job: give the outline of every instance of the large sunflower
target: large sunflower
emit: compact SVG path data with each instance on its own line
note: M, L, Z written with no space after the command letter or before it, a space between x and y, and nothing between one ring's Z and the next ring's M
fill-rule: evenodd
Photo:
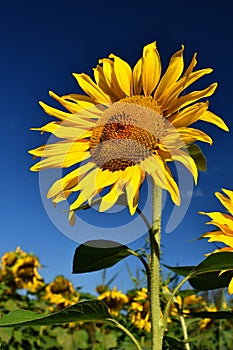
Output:
M202 237L209 238L208 242L218 242L223 243L226 245L223 247L215 250L211 253L226 252L233 252L233 191L224 189L221 190L227 195L225 196L219 192L216 192L215 195L226 209L229 213L213 212L200 212L200 214L208 215L211 219L211 221L206 223L216 226L217 228L216 230L204 233ZM228 289L229 294L233 294L233 277L230 283Z
M193 71L197 62L195 53L189 66L184 72L183 47L171 57L169 65L163 76L161 76L161 63L159 54L156 47L156 41L144 47L142 56L136 64L133 69L123 60L117 56L110 54L108 58L101 59L94 70L94 81L86 74L73 74L79 85L87 95L73 94L60 97L50 91L50 96L57 100L68 112L62 111L40 102L45 112L59 120L48 123L42 127L32 129L51 133L62 140L55 143L44 145L28 152L35 156L44 158L32 167L31 171L38 171L48 168L67 168L73 166L77 167L53 184L47 195L55 204L65 199L73 193L77 192L77 198L70 206L69 222L74 223L74 212L87 201L90 206L94 199L106 186L109 191L101 196L99 211L106 211L114 205L122 193L126 193L130 214L134 214L138 204L139 190L146 175L150 175L158 186L169 191L172 199L175 204L179 205L180 199L178 187L167 164L170 161L179 161L191 172L196 184L198 173L195 163L186 150L186 146L198 141L212 143L211 138L203 132L189 126L199 120L212 123L223 129L228 130L222 119L208 110L208 101L202 102L196 102L213 94L217 86L217 82L203 90L190 92L185 95L184 91L194 82L204 75L213 72L210 68Z

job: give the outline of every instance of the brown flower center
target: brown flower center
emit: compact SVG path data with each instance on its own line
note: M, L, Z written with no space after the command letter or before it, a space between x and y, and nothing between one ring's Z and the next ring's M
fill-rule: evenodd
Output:
M108 169L109 171L124 170L130 166L138 164L146 158L156 152L159 140L164 132L164 118L158 112L155 103L151 97L138 96L134 96L122 100L113 104L103 112L95 127L92 132L92 136L90 140L90 152L93 159L97 166L104 170Z

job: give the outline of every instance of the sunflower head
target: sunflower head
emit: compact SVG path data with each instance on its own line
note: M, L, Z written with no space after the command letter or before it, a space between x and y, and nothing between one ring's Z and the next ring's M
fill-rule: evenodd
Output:
M113 289L114 290L109 290L104 292L98 296L98 299L103 301L108 307L111 314L115 316L118 316L120 311L124 306L124 305L128 303L128 297L120 291L119 292L115 286Z
M50 283L46 286L45 291L44 299L45 299L49 300L51 304L55 304L59 309L63 309L63 308L71 305L78 302L79 298L79 293L75 291L73 286L72 283L63 276L59 276L55 277L54 281Z
M31 292L36 292L40 288L44 286L43 278L38 274L38 268L40 268L40 264L38 258L32 254L29 254L23 251L19 247L13 252L6 252L2 258L1 266L2 264L2 274L9 285L14 289L25 289Z
M229 130L221 118L209 111L209 102L198 100L212 96L217 86L216 82L204 89L185 94L186 89L193 83L204 75L213 71L209 68L194 71L197 62L196 53L185 71L183 58L184 46L171 57L169 64L163 75L160 57L155 41L143 48L142 56L132 69L129 64L114 54L100 60L94 71L94 80L84 73L73 75L86 95L72 94L59 97L55 93L49 92L67 111L58 110L41 102L42 109L56 119L42 127L32 129L50 133L59 139L56 143L45 145L30 151L33 156L43 158L30 169L36 172L48 168L74 168L62 178L56 181L50 189L47 196L52 199L54 204L67 199L71 194L76 194L76 198L70 205L69 221L74 225L75 211L87 203L91 205L99 195L99 211L106 211L114 205L122 194L125 194L130 212L133 216L137 208L139 197L139 190L146 177L151 177L156 185L169 192L174 203L180 205L180 199L179 190L168 164L174 161L181 162L191 173L196 184L198 175L197 166L187 149L192 144L198 141L212 143L212 138L200 130L190 127L194 123L200 120L214 124L223 129Z

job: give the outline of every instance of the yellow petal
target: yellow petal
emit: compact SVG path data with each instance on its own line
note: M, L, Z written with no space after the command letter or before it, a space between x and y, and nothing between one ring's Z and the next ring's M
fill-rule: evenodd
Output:
M105 76L103 71L103 67L102 67L98 65L93 69L94 73L95 80L97 84L101 89L106 94L110 96L112 102L116 101L117 99L117 98L111 90L108 85L106 81Z
M113 171L99 169L96 175L96 177L94 181L93 186L95 186L96 189L103 188L104 188L111 185L117 181L121 176L122 171L118 171L112 172Z
M56 136L56 137L63 138L71 140L71 139L74 140L86 138L91 136L92 132L87 130L92 126L92 128L95 123L90 123L84 122L83 125L86 125L86 130L78 127L67 126L67 127L60 124L60 122L51 122L40 128L33 128L29 129L32 130L44 132L49 132Z
M179 190L177 185L173 178L170 170L168 167L162 160L159 156L153 156L153 158L151 157L146 160L147 165L146 170L152 177L156 184L160 187L167 190L170 194L173 201L176 205L180 205L180 199Z
M175 128L188 126L201 119L201 117L208 107L208 101L204 102L202 102L194 104L182 110L182 111L175 114L168 118L169 122L173 123L172 124Z
M177 161L181 162L191 173L193 175L195 184L197 184L198 174L197 166L196 165L192 157L187 153L181 150L178 150L172 154L172 158Z
M125 96L125 94L120 87L116 77L116 74L114 70L114 63L111 59L107 58L104 58L98 61L103 64L103 71L105 78L107 84L111 92L112 91L118 99L124 98Z
M228 293L229 295L233 294L233 278L232 278L229 284L228 289Z
M47 198L51 198L66 189L70 189L77 185L78 181L79 181L81 176L91 170L95 165L94 163L90 162L89 162L72 171L62 178L54 182L47 194Z
M79 74L73 73L75 74L73 74L77 81L79 85L86 94L93 98L93 100L99 103L104 103L102 104L110 103L111 101L110 97L102 91L100 87L95 84L89 76L83 73Z
M35 150L29 151L29 153L46 158L32 166L31 169L33 171L37 171L49 168L66 168L82 161L90 157L90 153L86 151L90 146L81 142L59 142L55 144L48 145L40 147Z
M224 189L221 190L225 193L226 193L229 198L225 197L225 196L218 192L215 193L216 196L220 201L225 208L233 215L233 191L228 190Z
M183 128L177 128L177 131L185 144L187 145L188 144L193 143L196 141L200 141L208 143L211 145L212 143L212 139L205 133L197 129L191 128L181 127Z
M154 42L144 47L143 51L142 64L142 84L145 96L150 96L153 91L157 85L159 81L161 73L161 63L159 54L156 47L156 42Z
M197 63L197 58L196 60L197 53L194 53L193 57L190 63L190 64L184 74L185 77L186 75L186 77L190 75L192 72Z
M78 104L71 101L66 100L64 97L61 97L57 95L52 91L49 91L49 95L57 101L68 110L68 111L72 113L76 113L80 108Z
M205 111L201 116L199 119L200 120L211 123L216 125L220 128L226 131L229 131L229 129L228 127L220 117L213 113L209 111Z
M96 104L90 96L86 96L81 94L70 94L62 96L63 99L72 101L72 102L78 106L78 107L74 107L76 108L80 107L79 108L79 110L85 109L86 110L93 109L96 105Z
M116 202L118 199L120 195L124 193L122 189L122 182L120 181L118 182L112 186L111 190L105 195L103 196L100 204L99 211L102 212L106 211L112 207ZM121 187L120 185L121 183Z
M197 91L192 92L177 99L177 101L167 110L166 115L169 115L194 102L202 98L210 96L213 94L217 87L217 83L214 83L210 85L210 86L203 90Z
M183 59L183 55L184 47L182 44L182 49L177 52L172 56L170 60L169 65L158 86L156 90L154 96L154 100L163 102L162 101L172 89L175 83L179 78L182 73L184 65Z
M126 186L127 201L129 206L130 214L133 215L134 215L135 212L137 207L137 202L135 206L134 200L137 193L141 184L141 169L137 166L133 166L128 168L130 172L129 176L129 180Z
M210 231L208 234L204 234L203 237L205 237L209 238L208 241L209 242L220 242L225 244L233 248L233 236L230 236L225 234L221 231L217 231L212 233Z
M40 106L41 106L48 115L54 116L61 120L65 120L69 118L70 118L71 114L57 109L50 106L49 106L41 101L39 101Z
M127 96L131 96L132 92L132 72L131 68L128 63L116 56L112 54L108 56L114 59L114 69L118 83L121 89L125 94Z
M142 90L142 59L139 59L135 66L134 65L133 74L133 87L134 95L140 95Z
M205 69L199 70L190 74L189 76L185 76L175 83L172 89L167 96L163 101L161 105L161 109L164 110L168 110L171 105L175 104L180 94L192 84L203 76L207 74L210 74L213 70L209 68Z

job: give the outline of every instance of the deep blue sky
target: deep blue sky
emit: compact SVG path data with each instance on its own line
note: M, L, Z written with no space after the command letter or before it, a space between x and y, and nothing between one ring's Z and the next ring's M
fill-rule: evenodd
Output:
M77 243L60 233L50 220L43 206L39 189L38 174L28 171L33 162L27 151L40 145L45 139L38 133L29 131L30 127L41 126L52 120L38 105L38 99L53 104L53 100L48 96L48 90L53 90L58 94L81 93L71 72L92 74L92 68L96 66L98 59L105 57L112 52L128 61L133 66L141 54L142 46L157 40L160 54L165 68L170 56L179 49L181 44L185 44L185 62L189 62L194 52L198 52L198 68L213 67L215 72L201 81L203 88L216 80L219 84L216 94L210 99L210 109L223 118L230 128L233 127L232 117L233 29L232 15L233 7L231 2L198 1L194 2L180 1L140 1L136 0L112 2L88 1L13 1L0 4L0 19L1 53L0 57L1 85L1 147L2 151L1 182L1 238L0 255L19 246L26 251L35 253L43 264L48 266L41 271L47 282L60 273L71 279L75 285L82 285L87 290L92 290L101 277L100 273L82 276L71 276L71 260ZM214 142L213 146L203 145L203 149L208 161L208 172L200 174L198 186L195 190L188 210L180 225L171 234L163 233L163 260L168 264L195 264L201 261L205 252L211 251L212 247L204 241L188 242L205 232L207 218L196 214L200 210L211 211L222 209L214 195L215 191L219 190L223 187L233 189L232 177L233 173L232 132L227 133L209 124L200 123L199 127L213 137ZM118 287L124 289L128 287L127 274L121 273L118 278ZM125 262L108 271L109 279L117 270L125 271ZM134 242L132 246L137 248L143 245L143 239ZM164 215L169 218L171 206L168 202ZM129 259L130 266L134 272L138 264L134 264L134 260ZM117 241L117 237L108 237ZM80 230L77 225L73 230ZM167 227L164 221L163 228Z

